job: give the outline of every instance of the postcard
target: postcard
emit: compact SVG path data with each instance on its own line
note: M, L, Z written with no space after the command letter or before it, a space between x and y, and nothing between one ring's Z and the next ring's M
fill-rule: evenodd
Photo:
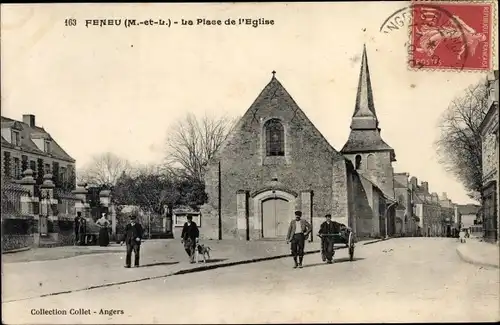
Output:
M129 324L466 322L499 321L499 227L498 1L373 1L234 3L99 3L1 4L1 114L2 322L6 324Z

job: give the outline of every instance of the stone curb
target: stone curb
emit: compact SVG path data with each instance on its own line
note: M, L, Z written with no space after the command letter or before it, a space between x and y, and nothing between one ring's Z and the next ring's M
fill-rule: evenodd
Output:
M187 268L167 274L155 276L146 277L132 280L128 280L87 287L86 288L62 291L19 299L5 300L2 303L12 302L52 296L77 292L95 289L126 284L164 278L172 276L193 273L219 268L252 263L283 258L292 256L289 254L280 254L282 255L269 256L265 257L229 262L211 265L204 265L197 267ZM304 252L305 255L319 253L321 250L313 250L311 251Z
M2 254L10 254L20 252L27 251L31 249L33 247L27 246L29 247L25 247L11 250L6 251L2 251Z
M464 261L470 264L471 264L484 267L496 268L500 268L499 264L487 263L480 262L474 259L469 257L460 250L460 246L456 248L456 251L459 257Z
M204 265L197 267L187 268L167 274L155 276L146 277L132 280L128 280L92 286L84 288L57 292L35 296L25 298L9 300L4 300L3 303L19 301L45 297L71 293L107 287L139 282L163 278L178 275L193 273L220 268L266 261L283 258L290 257L290 253L286 254L283 254L258 258L249 259L210 265ZM303 253L306 255L319 253L321 250L310 250ZM386 240L388 239L380 239L364 243L362 245L367 245ZM345 249L348 247L340 247L335 250L341 249Z
M371 241L363 243L363 245L367 245L377 243L383 241L389 240L392 238L384 238L382 239L378 239Z

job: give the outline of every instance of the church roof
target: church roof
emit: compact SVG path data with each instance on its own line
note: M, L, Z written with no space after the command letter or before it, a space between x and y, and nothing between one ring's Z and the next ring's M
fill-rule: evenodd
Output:
M378 127L378 120L376 114L370 76L366 51L366 46L364 46L363 51L357 91L356 98L355 107L353 115L353 119L351 127L355 129L371 128L375 128ZM356 123L362 120L366 123Z
M369 152L378 151L393 151L393 148L388 145L380 136L380 131L376 129L372 130L351 130L348 140L340 152L345 153Z
M358 174L360 178L362 178L367 181L375 188L388 200L392 202L396 202L394 193L388 193L386 192L371 180L365 176L359 173Z
M320 136L321 140L327 149L332 155L334 159L343 159L342 155L335 149L321 133L305 114L275 75L275 71L273 71L273 75L271 79L245 113L236 124L235 126L216 154L215 154L211 163L219 160L219 155L223 152L225 148L239 132L249 124L256 123L260 123L256 118L258 110L276 101L276 102L282 100L288 104L285 109L291 110L296 118L303 123L316 134Z
M379 122L376 113L374 102L370 76L366 51L366 46L364 46L358 83L355 106L351 124L351 131L348 140L340 152L345 153L370 152L377 151L391 151L393 160L395 160L394 150L383 140L380 134Z

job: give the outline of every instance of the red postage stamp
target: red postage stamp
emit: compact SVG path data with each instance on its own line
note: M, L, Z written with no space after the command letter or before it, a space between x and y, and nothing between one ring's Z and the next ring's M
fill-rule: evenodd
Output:
M409 65L413 69L431 69L476 70L492 70L492 51L493 31L492 27L494 10L493 3L482 2L452 2L416 1L412 3L411 46Z

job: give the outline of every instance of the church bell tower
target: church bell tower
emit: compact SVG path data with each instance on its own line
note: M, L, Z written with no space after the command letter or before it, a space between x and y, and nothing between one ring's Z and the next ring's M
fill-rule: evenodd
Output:
M389 146L382 138L374 103L366 49L364 45L363 51L354 111L350 128L351 129L349 137L341 151L353 164L358 172L380 188L389 197L394 198L393 171L392 161L396 161L394 149Z

